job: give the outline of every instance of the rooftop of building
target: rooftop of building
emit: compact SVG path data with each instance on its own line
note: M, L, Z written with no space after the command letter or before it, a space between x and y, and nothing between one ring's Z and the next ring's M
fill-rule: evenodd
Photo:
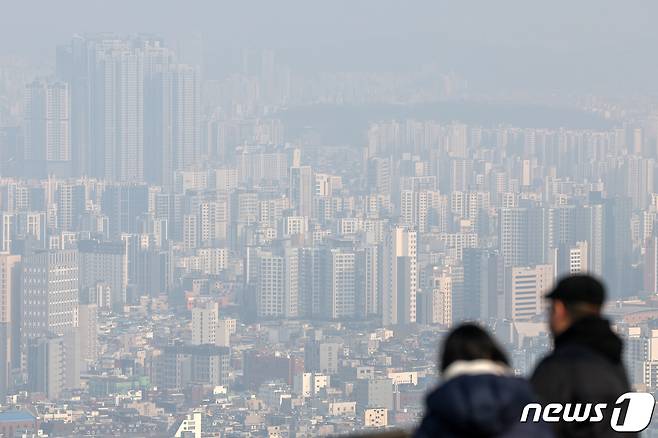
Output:
M8 411L0 412L0 422L8 422L29 421L34 421L35 417L29 412L23 411L13 410L15 411Z

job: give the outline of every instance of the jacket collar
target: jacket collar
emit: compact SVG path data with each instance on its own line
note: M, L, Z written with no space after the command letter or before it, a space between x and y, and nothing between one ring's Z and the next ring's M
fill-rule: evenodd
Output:
M622 341L611 329L609 321L598 316L590 316L578 320L571 325L567 330L555 338L555 348L558 350L569 345L577 345L588 348L616 363L621 362L622 347Z
M480 359L478 360L466 361L462 360L456 361L449 365L442 374L442 378L444 382L453 378L464 375L473 375L490 374L503 376L512 375L512 370L507 365L486 359Z

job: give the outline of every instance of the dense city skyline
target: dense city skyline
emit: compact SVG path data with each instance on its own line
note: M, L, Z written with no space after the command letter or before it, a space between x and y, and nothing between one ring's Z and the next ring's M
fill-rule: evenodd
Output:
M639 51L657 34L645 14L655 6L643 3L627 8L602 1L599 10L576 4L566 17L543 4L538 11L511 0L525 20L485 40L504 7L482 6L492 17L473 17L474 33L456 29L468 14L465 6L445 5L408 10L389 2L356 4L352 15L324 6L288 17L292 4L262 6L272 19L235 7L219 20L227 29L212 30L210 17L174 30L171 12L180 9L181 19L215 11L198 5L185 10L165 2L152 26L145 23L138 7L119 25L116 9L80 25L90 6L79 3L79 16L64 17L56 30L47 22L42 33L15 43L4 35L25 35L25 5L15 5L16 22L0 30L0 271L0 433L58 436L134 436L299 437L414 428L423 414L423 396L438 382L437 349L446 332L461 321L475 321L490 330L509 353L514 373L526 377L550 347L544 295L565 275L589 273L604 280L610 301L605 311L626 343L624 359L634 389L658 392L658 102L648 78L656 72L655 60L634 52L602 71L603 61L627 41ZM524 42L515 45L518 34L539 21L545 24ZM331 40L332 18L341 17L345 33ZM612 45L616 33L629 28L628 16L637 20L634 30ZM290 27L268 40L279 19ZM261 27L250 39L242 26ZM36 22L46 20L51 6L45 6ZM592 12L583 30L575 22ZM104 24L114 24L113 31L98 31ZM355 44L339 55L341 43ZM236 39L220 41L227 31ZM489 62L491 75L479 70ZM409 55L397 57L409 43Z

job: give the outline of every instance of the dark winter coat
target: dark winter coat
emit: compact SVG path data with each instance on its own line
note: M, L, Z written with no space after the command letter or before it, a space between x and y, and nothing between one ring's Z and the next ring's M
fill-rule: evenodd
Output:
M533 387L543 404L552 403L606 403L608 407L612 406L620 395L630 391L630 386L622 362L622 340L612 331L608 321L597 316L579 320L563 333L556 337L554 351L540 362L531 379ZM604 437L620 436L610 428L610 417L612 409L604 411L605 419L600 422L591 422L569 423L562 421L554 423L558 436L566 438L587 437ZM624 434L625 437L633 437L635 434Z
M488 437L521 438L527 437L544 438L553 437L551 429L542 423L521 423L520 418L525 405L537 401L532 392L529 384L523 379L506 375L484 374L466 374L449 379L426 398L426 414L419 428L415 434L415 438L438 437L454 438L459 437L483 438Z

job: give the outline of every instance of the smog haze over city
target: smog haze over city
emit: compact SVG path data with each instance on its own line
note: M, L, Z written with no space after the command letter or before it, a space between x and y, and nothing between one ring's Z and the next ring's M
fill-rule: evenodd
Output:
M605 283L608 298L603 313L624 343L622 361L633 391L658 393L658 25L658 2L601 0L307 1L3 0L0 4L0 437L292 437L413 434L427 411L426 398L444 379L438 360L445 335L464 321L475 322L491 334L509 359L509 374L527 379L554 346L546 296L565 275L589 274ZM651 424L643 436L658 436L658 427Z

